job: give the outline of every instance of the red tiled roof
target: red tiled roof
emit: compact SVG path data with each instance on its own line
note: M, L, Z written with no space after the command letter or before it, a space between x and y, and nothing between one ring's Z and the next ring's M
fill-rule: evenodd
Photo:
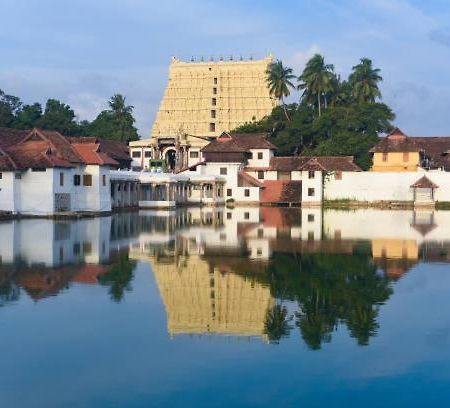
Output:
M425 176L423 176L413 184L409 187L416 188L430 188L434 189L440 187L434 183Z
M224 133L206 146L200 150L203 152L209 153L216 152L230 153L243 152L248 152L252 149L276 149L276 146L266 140L266 134L231 133L233 134Z
M89 165L106 165L117 166L119 163L100 150L100 145L96 143L81 143L79 144L72 144L72 146L85 163Z
M0 128L0 170L6 171L21 170L29 168L74 167L80 164L89 164L119 166L119 161L125 164L131 161L128 152L128 147L117 142L111 141L104 141L100 139L90 137L86 138L72 138L63 136L59 132L36 129L29 131L19 131L12 129Z
M238 175L238 184L245 184L245 182L246 182L251 185L257 187L263 187L263 183L243 171L240 171Z
M381 139L369 152L375 153L402 152L418 152L422 151L421 146L416 143L413 138L406 136L400 129L396 128L387 136Z
M267 180L264 183L264 187L262 194L261 203L301 203L301 196L302 182L300 181Z
M353 162L353 156L316 156L318 157L313 157L302 166L300 170L337 171L363 171L360 167Z
M310 157L300 156L288 156L286 157L272 157L270 161L271 170L282 171L290 171L301 170L303 165L311 159Z

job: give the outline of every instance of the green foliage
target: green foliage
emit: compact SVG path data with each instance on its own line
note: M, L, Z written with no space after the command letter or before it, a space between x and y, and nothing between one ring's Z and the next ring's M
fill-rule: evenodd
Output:
M378 140L378 134L389 132L393 127L391 122L396 116L386 104L376 101L382 97L377 84L382 80L379 69L373 69L371 59L363 58L359 64L354 66L351 74L347 80L343 80L335 74L333 65L325 63L323 56L317 54L310 59L299 79L299 89L303 90L300 102L275 108L270 115L257 122L253 122L242 125L236 131L249 133L264 132L269 133L269 138L278 148L277 154L282 155L298 154L307 155L330 155L334 156L351 155L355 157L356 163L364 169L369 169L371 162L369 151Z
M125 143L129 141L139 139L136 127L134 127L133 106L126 105L124 96L116 93L108 102L110 110L103 110L91 124L88 120L77 121L74 110L68 105L56 99L48 99L43 113L41 103L34 103L30 105L23 105L18 97L5 94L0 88L0 127L9 127L17 129L31 129L35 127L41 128L47 130L55 130L65 135L72 136L88 135L101 137L107 139L117 140Z
M15 113L19 110L21 106L21 102L19 98L11 95L5 94L0 88L0 126L6 127L10 126L14 119Z
M42 107L40 103L35 103L31 105L25 105L17 112L15 117L12 123L12 127L18 129L31 129L37 126L38 121L42 118Z
M113 301L120 302L123 298L125 291L131 290L131 282L134 276L133 271L135 267L135 262L129 259L127 254L122 254L109 272L100 276L99 281L100 284L109 287L109 293Z
M89 127L89 131L90 135L117 140L124 143L138 139L137 129L133 125L135 120L132 114L134 107L132 106L127 106L125 102L125 97L119 94L116 94L110 99L109 104L110 109L102 111L92 123Z
M322 344L331 341L332 334L340 324L345 324L349 330L351 336L355 338L360 345L367 345L371 336L375 336L378 326L377 320L379 305L383 304L389 297L392 291L387 278L377 274L376 267L371 261L370 250L362 246L349 255L345 254L305 253L274 253L267 272L267 281L275 298L288 299L297 303L296 324L306 344L312 349L320 349Z
M270 343L278 343L284 337L289 336L292 327L289 323L290 319L288 315L287 307L277 304L267 310L264 326L264 331Z
M338 81L334 73L334 66L331 64L325 64L324 57L316 53L307 63L303 72L298 79L299 82L298 89L303 90L302 99L312 105L316 104L319 117L321 114L322 105L327 106L327 94L331 94L338 85Z
M286 110L284 102L284 98L290 95L290 89L294 88L294 84L290 81L295 78L295 76L291 68L284 67L282 61L278 60L271 63L268 68L266 72L268 85L270 94L279 100L282 104L286 118L289 122L289 116Z
M75 120L75 114L69 105L65 104L58 100L54 99L48 99L44 112L41 118L35 122L35 126L47 130L55 130L65 135L77 135L80 133L78 124Z

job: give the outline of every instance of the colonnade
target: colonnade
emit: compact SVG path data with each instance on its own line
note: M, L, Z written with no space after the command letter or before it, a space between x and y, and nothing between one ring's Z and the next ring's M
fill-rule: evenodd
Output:
M111 204L113 208L138 207L139 203L139 181L134 181L111 180Z

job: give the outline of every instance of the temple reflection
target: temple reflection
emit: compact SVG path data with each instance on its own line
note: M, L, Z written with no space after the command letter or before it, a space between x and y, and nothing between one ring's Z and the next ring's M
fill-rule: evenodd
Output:
M312 348L319 348L330 339L339 324L344 324L359 344L367 344L370 337L376 335L378 310L391 296L396 281L404 276L419 262L450 262L450 212L429 210L411 211L384 211L369 209L348 212L310 208L251 207L231 208L198 207L167 211L124 212L107 217L69 221L56 221L33 219L0 223L0 306L16 301L23 293L35 301L64 292L74 285L101 285L113 301L120 302L131 288L137 263L148 263L153 273L167 317L167 331L172 336L186 334L244 336L256 337L275 343L294 330L299 330L304 341Z

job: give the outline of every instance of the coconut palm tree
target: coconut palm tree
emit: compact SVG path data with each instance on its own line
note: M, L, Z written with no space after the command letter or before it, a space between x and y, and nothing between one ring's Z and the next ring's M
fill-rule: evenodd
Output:
M333 81L335 77L334 70L334 66L331 64L325 64L324 57L319 54L315 54L307 63L303 72L298 78L299 86L298 84L298 89L303 91L302 98L308 102L314 104L313 100L316 99L319 117L321 113L322 98L326 108L327 102L326 94L333 90Z
M383 80L380 74L380 69L373 68L371 59L366 58L362 58L359 64L352 67L352 72L349 77L349 81L352 86L352 95L357 102L374 103L377 98L381 98L381 93L377 84Z
M284 98L290 95L290 88L295 88L294 84L290 81L295 78L295 76L292 69L284 66L283 65L282 61L278 60L271 63L268 67L266 71L268 85L270 94L276 98L280 101L283 107L285 115L288 121L290 120L289 116L287 112L285 103Z

